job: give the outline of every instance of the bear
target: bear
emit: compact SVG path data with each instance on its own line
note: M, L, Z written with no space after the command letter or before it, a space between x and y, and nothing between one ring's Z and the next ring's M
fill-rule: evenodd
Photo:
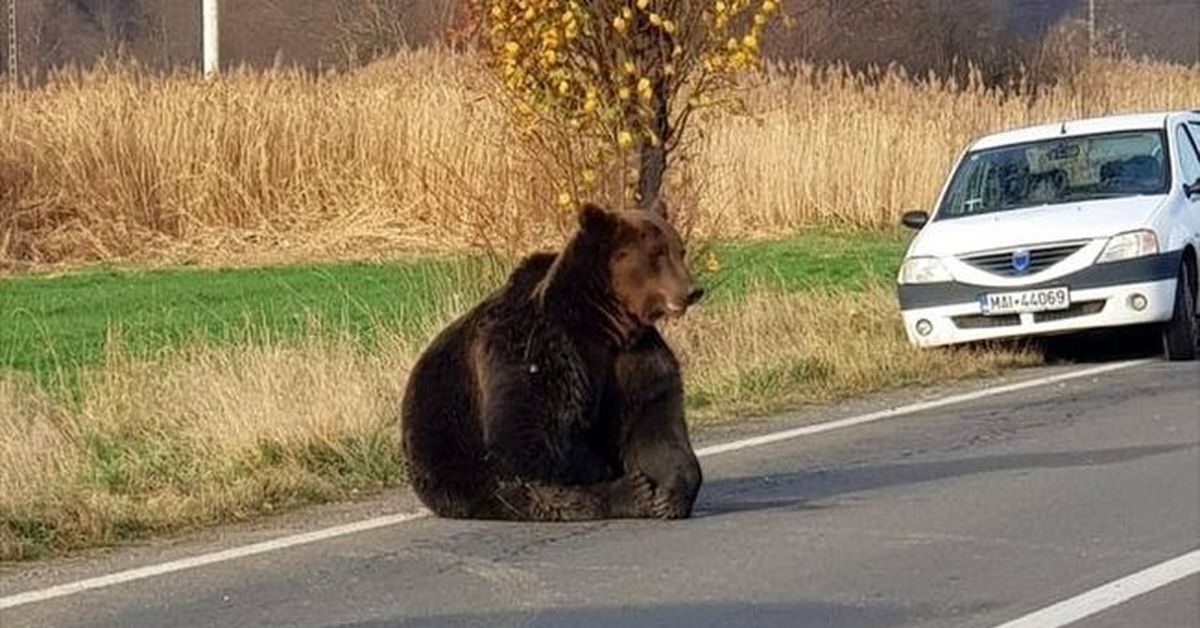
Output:
M663 212L643 210L612 212L592 203L580 208L575 232L559 254L539 253L524 258L502 286L437 334L414 363L401 402L401 440L412 488L425 507L443 518L537 521L575 521L614 518L688 518L703 478L688 437L679 362L654 325L667 316L681 316L703 296L684 261L684 246Z

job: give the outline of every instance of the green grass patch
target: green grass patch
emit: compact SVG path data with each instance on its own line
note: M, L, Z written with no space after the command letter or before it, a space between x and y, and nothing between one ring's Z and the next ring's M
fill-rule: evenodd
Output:
M82 367L102 361L110 338L119 338L121 350L136 358L152 357L190 343L230 344L263 341L285 341L315 326L323 333L349 336L369 347L381 329L421 338L446 308L461 311L501 279L503 265L476 258L416 260L398 263L343 263L243 269L95 270L57 277L24 276L0 279L0 367L32 373L42 382L71 377ZM713 244L719 268L714 274L703 271L704 255L694 266L709 288L709 304L735 300L751 287L792 292L823 288L856 289L894 274L906 244L898 232L849 231L843 232L816 231L778 240Z
M719 268L715 275L706 279L710 287L707 300L720 302L737 298L746 294L750 288L792 292L820 289L860 290L869 285L891 282L894 278L908 243L906 232L851 230L838 232L816 231L778 240L716 243L712 246ZM702 272L703 262L696 267Z
M42 381L100 361L111 338L118 337L122 350L134 357L147 357L194 342L221 344L286 340L315 327L326 333L347 335L369 345L381 329L416 334L433 322L450 292L468 298L485 274L485 260L421 260L398 264L353 263L222 270L189 269L87 272L59 277L21 277L0 279L0 367L33 373Z

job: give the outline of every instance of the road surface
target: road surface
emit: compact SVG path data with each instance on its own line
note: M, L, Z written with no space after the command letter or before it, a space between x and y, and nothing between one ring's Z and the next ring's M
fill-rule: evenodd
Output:
M695 518L679 522L618 521L543 525L448 521L428 517L0 610L2 628L25 626L667 626L999 626L1200 548L1200 364L1150 363L969 400L834 430L707 455L702 460L706 478ZM1200 577L1193 573L1086 616L1077 626L1200 627ZM0 577L0 598L207 550L198 547L136 552L5 572ZM760 433L792 427L801 419L791 415L753 426ZM748 435L727 430L702 434L709 443ZM398 496L388 506L398 511L416 508L410 497ZM832 419L857 411L852 405L824 411ZM233 540L217 536L206 544L227 548ZM271 538L271 530L256 530L253 539Z

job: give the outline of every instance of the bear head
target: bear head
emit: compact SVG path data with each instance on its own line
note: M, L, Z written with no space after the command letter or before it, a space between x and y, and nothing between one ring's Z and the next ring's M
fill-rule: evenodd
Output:
M632 211L610 212L588 203L579 212L580 237L596 243L605 243L601 250L606 253L607 273L611 296L619 307L639 325L650 326L665 316L680 316L703 296L704 291L696 285L685 260L685 247L678 233L666 219L663 211Z

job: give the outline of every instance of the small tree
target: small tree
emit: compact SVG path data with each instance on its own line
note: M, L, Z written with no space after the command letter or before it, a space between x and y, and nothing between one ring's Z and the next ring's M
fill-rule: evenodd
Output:
M779 10L780 0L473 0L473 9L480 15L491 63L502 79L506 95L522 122L522 129L546 150L545 166L563 171L558 181L560 203L568 205L607 186L610 192L620 191L621 202L634 201L643 209L656 206L673 152L679 147L694 113L705 108L738 102L729 96L740 72L758 67L764 30Z

